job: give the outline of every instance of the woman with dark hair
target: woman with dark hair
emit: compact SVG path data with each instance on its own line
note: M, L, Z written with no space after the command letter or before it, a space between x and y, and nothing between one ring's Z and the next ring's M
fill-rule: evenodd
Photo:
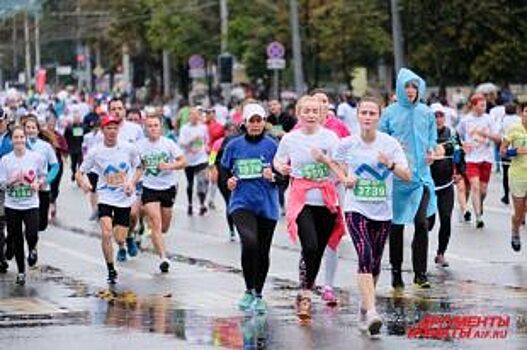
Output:
M29 114L22 119L21 123L25 131L27 140L26 144L28 148L40 154L44 159L47 170L47 175L46 182L39 191L39 231L45 231L48 225L48 214L50 202L50 195L51 189L50 185L59 173L60 167L54 148L51 144L38 137L41 132L37 117L35 115ZM52 142L53 142L53 135L47 132L41 133ZM37 253L36 250L29 253L34 255L35 262L37 258Z

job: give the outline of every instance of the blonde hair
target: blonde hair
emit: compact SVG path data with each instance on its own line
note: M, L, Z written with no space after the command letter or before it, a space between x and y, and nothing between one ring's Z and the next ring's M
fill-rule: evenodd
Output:
M305 95L301 97L297 102L295 110L295 115L296 113L297 117L300 115L300 111L303 106L304 105L309 102L313 102L317 104L319 113L320 114L322 109L321 106L321 105L317 98L314 97L309 95Z

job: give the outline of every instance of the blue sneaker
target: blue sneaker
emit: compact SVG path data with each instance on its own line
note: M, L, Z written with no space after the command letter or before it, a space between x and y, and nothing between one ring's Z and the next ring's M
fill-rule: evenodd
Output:
M138 247L136 242L134 238L132 237L128 237L126 240L126 242L128 254L130 257L134 257L137 256L138 252Z
M255 300L255 296L250 292L245 292L238 304L239 309L243 311L248 311L251 307L253 304Z
M253 302L252 307L255 313L261 315L263 315L267 313L267 305L265 301L260 297L256 297Z
M117 261L120 262L125 262L127 259L127 252L125 248L119 248L117 255Z

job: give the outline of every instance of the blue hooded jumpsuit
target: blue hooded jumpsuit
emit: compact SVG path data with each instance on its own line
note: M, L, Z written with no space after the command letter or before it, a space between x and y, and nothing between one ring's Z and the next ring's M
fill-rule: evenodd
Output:
M412 244L412 258L414 273L426 273L427 267L428 235L428 227L427 218L433 215L436 211L436 200L433 181L430 168L426 161L427 152L434 150L437 144L437 133L434 113L429 107L419 101L425 95L426 85L424 80L409 69L403 68L399 72L396 85L397 102L386 108L381 118L379 129L397 139L401 144L407 157L412 176L410 182L404 182L394 176L392 232L390 234L390 262L394 270L401 270L403 255L403 232L405 224L414 223L415 227L415 232ZM405 86L410 81L418 86L418 97L414 103L410 102L406 95Z

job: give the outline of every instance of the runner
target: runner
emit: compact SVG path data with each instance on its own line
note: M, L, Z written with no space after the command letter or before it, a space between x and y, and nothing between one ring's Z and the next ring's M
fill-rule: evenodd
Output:
M321 126L321 107L319 101L315 97L305 96L297 102L297 114L300 126L283 137L280 143L274 161L275 168L283 175L290 175L292 180L288 198L286 214L289 234L292 240L296 240L298 234L302 248L302 257L305 262L305 276L300 276L301 291L297 299L298 303L297 315L302 320L309 320L311 316L311 292L314 286L326 245L330 242L330 245L334 250L344 232L344 225L343 218L338 205L338 197L334 182L330 177L329 168L339 171L338 167L328 156L334 151L339 142L337 135L333 132Z
M5 254L6 232L5 234L6 221L4 205L5 201L5 191L3 187L4 186L0 186L0 273L6 273L9 266L5 258ZM0 159L10 152L12 151L12 144L11 137L12 133L8 127L8 115L4 110L0 108Z
M46 231L48 224L48 215L50 203L50 194L51 190L50 185L58 175L60 170L60 166L54 149L51 144L39 138L40 129L37 117L32 114L27 114L21 121L21 123L24 128L27 140L27 147L32 150L40 154L43 158L48 171L46 184L39 189L39 231Z
M351 135L346 124L341 120L337 118L334 112L330 110L330 100L328 94L322 90L318 89L313 91L311 94L313 97L317 98L321 105L321 115L323 116L321 124L328 129L334 132L340 139ZM322 299L330 306L337 306L338 300L334 291L334 281L338 264L338 254L337 249L332 249L329 246L324 253L325 265L325 284ZM344 203L345 194L345 190L342 184L336 183L340 203Z
M221 161L226 145L233 139L239 135L239 131L236 125L230 122L226 122L225 127L225 137L218 140L213 144L209 157L209 166L210 170L209 173L212 181L216 182L219 190L224 200L226 209L226 216L229 232L229 237L230 241L235 241L235 235L234 222L232 217L229 213L229 204L231 193L227 186L227 181L230 176L230 172L221 167Z
M208 132L207 128L202 122L200 112L197 108L191 108L189 118L189 122L182 127L180 131L179 142L184 151L187 164L185 171L187 182L188 215L193 215L193 193L194 181L196 178L197 186L197 193L200 205L199 215L204 215L207 211L205 203L208 187L208 175L207 171L208 161L208 156L206 150L206 146L208 143Z
M26 277L25 272L25 257L24 236L27 242L29 252L27 260L29 266L34 266L37 261L37 249L39 225L39 188L46 186L47 164L39 153L26 149L26 138L23 127L15 126L12 132L13 151L0 159L0 183L6 186L5 211L7 222L7 231L10 238L12 253L7 258L15 257L18 271L16 283L24 286Z
M87 123L86 127L89 131L83 136L82 149L82 159L84 159L92 148L97 145L100 131L99 128L100 119L98 115L94 115ZM88 197L91 210L90 221L98 219L97 206L97 193L96 193L98 178L98 174L92 169L87 171L87 176L91 185L91 189L88 194Z
M485 113L486 107L486 101L484 96L480 94L475 94L470 98L471 108L471 112L464 117L459 124L457 130L462 141L464 149L466 153L467 171L467 176L470 182L470 191L472 198L473 207L476 217L476 228L480 229L484 227L483 216L483 204L487 193L487 189L491 174L492 164L494 157L494 146L493 142L500 143L500 138L498 128L489 115Z
M358 258L358 273L357 280L361 298L361 302L359 310L359 325L362 330L366 330L372 335L378 334L383 322L375 309L375 288L381 269L381 261L385 243L390 231L392 215L392 202L393 174L403 181L410 181L411 173L403 150L397 140L386 134L377 130L381 109L379 102L374 97L364 96L358 106L358 120L360 133L344 139L337 149L334 158L344 169L347 174L345 186L354 189L347 191L344 210L348 229L354 244Z
M502 141L507 133L510 126L516 124L521 123L521 118L517 114L517 105L511 102L505 106L505 114L500 121L500 134ZM509 174L509 170L511 159L506 156L502 155L501 158L501 165L503 170L502 183L504 194L500 201L507 206L510 202Z
M75 181L75 174L79 166L82 162L82 144L85 131L84 127L83 127L81 118L79 114L75 114L72 123L67 126L64 132L64 136L67 142L70 159L71 173L71 181Z
M396 92L397 101L385 109L380 122L379 130L384 132L398 140L406 154L412 174L412 181L404 182L397 178L394 179L393 199L394 203L392 225L390 235L390 261L392 268L392 286L396 289L405 287L402 277L403 247L404 224L413 223L415 231L412 243L412 260L414 275L414 283L421 288L431 288L427 278L428 228L428 218L436 212L436 201L433 181L429 165L435 155L441 155L441 147L436 148L437 133L434 114L427 106L419 101L425 96L426 85L423 79L408 69L402 68L397 75Z
M163 234L167 234L172 218L172 209L177 191L177 185L174 170L183 169L186 163L182 150L173 142L162 135L162 117L158 115L148 115L146 119L146 127L148 138L143 139L138 142L138 148L143 170L143 181L141 199L148 221L151 232L151 236L154 247L160 258L159 268L163 274L169 271L170 263L166 256L165 244Z
M453 180L455 165L453 157L457 144L455 136L452 130L446 124L446 116L447 112L441 104L438 103L431 106L436 118L437 134L438 132L437 142L442 145L445 150L445 156L435 160L431 167L432 176L434 181L440 226L438 236L438 245L437 252L434 262L441 267L448 267L449 265L444 257L449 241L451 233L451 219L454 203L454 178ZM430 219L429 227L431 231L435 223L435 213Z
M267 312L267 307L262 297L262 293L269 266L269 255L274 231L279 215L278 189L274 182L274 176L271 164L277 149L277 144L275 140L265 134L266 116L264 108L256 103L248 103L243 108L243 117L247 133L234 139L226 146L220 165L230 176L228 180L228 186L232 193L229 203L229 212L232 216L240 237L242 249L241 262L246 286L246 290L238 305L240 309L246 311L252 308L257 314L263 314Z
M119 247L118 257L126 256L125 242L130 224L130 208L135 199L135 186L141 175L140 162L136 149L127 142L118 141L119 126L120 120L111 115L106 115L101 118L101 127L104 140L89 151L76 176L77 182L86 193L92 190L90 182L86 175L88 171L94 171L99 175L97 187L98 201L98 212L102 237L102 248L108 271L108 283L115 284L117 277L117 271L115 271L112 241L112 234Z
M205 109L204 113L205 123L207 127L208 131L208 140L207 149L210 153L214 143L219 139L223 138L225 134L224 126L216 120L215 109L209 108L210 109ZM217 183L213 181L209 181L210 183L209 192L209 196L208 205L211 210L216 210L215 199L218 188Z
M514 251L518 252L521 250L520 227L525 219L525 215L527 207L527 103L521 104L521 123L511 125L505 135L501 148L502 155L512 158L509 173L511 194L513 200L514 212L512 216L511 241L511 245Z

